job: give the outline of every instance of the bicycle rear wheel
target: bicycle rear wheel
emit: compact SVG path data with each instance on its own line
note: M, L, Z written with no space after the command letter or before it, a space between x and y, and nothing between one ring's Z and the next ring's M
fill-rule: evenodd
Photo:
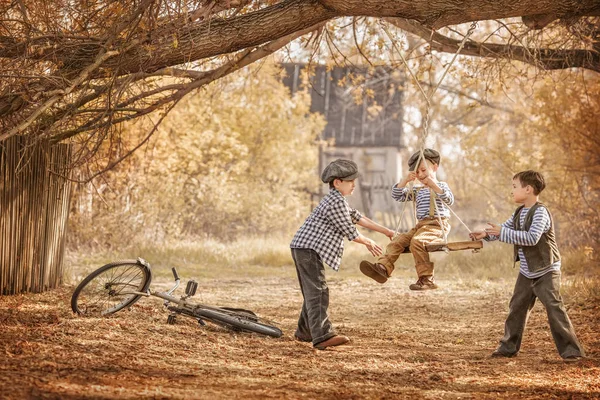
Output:
M280 329L260 321L260 319L253 313L245 310L241 311L232 311L227 309L198 307L194 311L195 316L224 326L228 328L238 329L242 331L253 332L277 338L281 337L283 333Z
M134 304L142 296L134 292L146 292L151 282L151 271L148 264L142 260L120 260L103 266L90 274L77 286L72 296L71 305L73 312L81 315L100 316L112 314Z

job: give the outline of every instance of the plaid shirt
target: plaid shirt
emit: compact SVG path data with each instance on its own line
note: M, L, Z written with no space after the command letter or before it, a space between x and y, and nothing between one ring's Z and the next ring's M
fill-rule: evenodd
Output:
M332 187L329 194L324 197L296 233L290 245L291 248L311 249L317 252L325 263L335 270L339 270L344 247L344 237L351 241L360 236L354 225L363 217L356 209L352 209L339 191Z

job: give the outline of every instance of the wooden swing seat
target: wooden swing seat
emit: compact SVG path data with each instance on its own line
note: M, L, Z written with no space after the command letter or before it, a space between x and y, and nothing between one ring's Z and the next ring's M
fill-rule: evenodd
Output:
M448 251L471 250L477 250L483 248L483 241L479 240L475 241L466 241L443 243L432 243L425 245L427 252ZM410 253L410 249L406 248L402 253Z

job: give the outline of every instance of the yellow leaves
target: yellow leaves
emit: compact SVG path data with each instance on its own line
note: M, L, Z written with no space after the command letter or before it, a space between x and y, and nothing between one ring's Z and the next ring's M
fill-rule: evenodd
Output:
M375 103L375 104L369 106L367 109L368 114L370 119L374 119L379 116L380 113L383 109L384 108L380 105Z
M129 231L136 232L134 239L144 239L144 235L169 235L208 234L225 238L249 231L258 232L286 229L297 225L301 217L289 217L298 209L307 210L307 192L314 192L319 183L315 176L315 169L318 164L315 139L324 127L323 116L310 113L310 95L307 90L298 90L292 98L288 89L280 81L280 70L268 62L256 70L246 70L223 79L202 91L183 99L166 118L145 151L136 153L108 176L111 197L105 195L112 212L99 216L101 209L97 207L94 219L107 230L108 240L122 240ZM132 144L141 139L151 126L141 121L125 126L125 136ZM126 212L122 199L126 198L130 206ZM120 238L111 237L111 232L120 231ZM127 226L125 232L116 226Z

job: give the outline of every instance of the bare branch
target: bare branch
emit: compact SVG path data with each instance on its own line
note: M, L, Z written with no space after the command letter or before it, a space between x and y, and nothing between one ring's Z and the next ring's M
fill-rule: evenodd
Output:
M533 49L525 47L490 43L482 43L468 40L459 54L480 57L501 58L520 61L550 70L580 67L600 72L600 53L579 49ZM397 18L386 18L385 20L399 28L429 41L432 49L438 51L452 53L457 53L460 41L443 35L437 32L433 32L429 29L415 21Z
M307 29L293 34L255 49L243 51L231 61L220 67L208 72L204 72L191 82L184 84L174 85L167 90L177 90L172 94L157 100L148 107L131 115L97 124L91 123L72 130L66 131L52 137L52 142L59 142L82 132L104 128L108 126L113 125L145 115L171 102L178 101L188 93L223 77L275 52L293 40L307 33L321 28L323 24L318 24ZM132 102L128 100L115 106L118 108L125 107ZM151 96L147 92L138 96L137 100ZM151 94L159 93L160 88L155 92ZM99 122L102 118L98 119L94 122Z
M95 70L100 64L109 58L114 56L119 53L115 51L110 51L99 55L93 64L89 65L71 85L60 93L55 94L37 109L23 122L5 134L0 135L0 142L22 132L30 126L36 119L40 115L48 109L61 98L69 94L89 76L91 72Z

